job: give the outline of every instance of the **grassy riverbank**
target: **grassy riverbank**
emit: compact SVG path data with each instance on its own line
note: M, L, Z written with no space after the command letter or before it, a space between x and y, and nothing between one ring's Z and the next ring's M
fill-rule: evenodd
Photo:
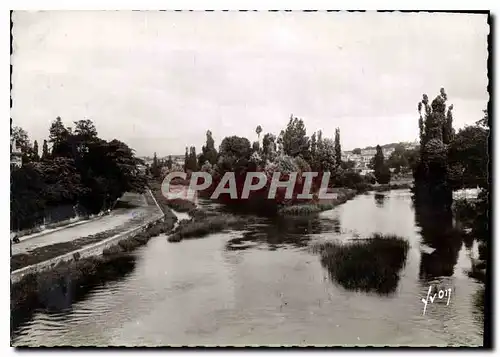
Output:
M36 248L26 253L16 254L11 257L11 271L14 271L18 269L45 261L79 249L84 247L101 241L123 232L143 222L146 217L140 216L141 217L136 217L118 227L105 231L72 240L73 241L62 242Z
M140 232L131 237L122 240L110 247L103 250L102 255L81 259L74 255L74 260L60 263L48 270L27 274L20 281L11 285L11 309L13 313L42 306L46 303L46 296L55 291L63 291L72 295L84 286L106 280L111 271L119 271L123 261L130 261L129 253L138 247L146 244L151 238L164 233L169 233L173 228L177 220L177 216L166 206L159 204L164 213L163 219L149 224ZM58 254L48 252L44 254L57 256L79 248L83 241L78 242L67 246L63 253ZM118 233L107 231L100 234L100 239L109 234L113 235ZM90 240L87 238L85 246ZM94 236L92 239L97 240Z

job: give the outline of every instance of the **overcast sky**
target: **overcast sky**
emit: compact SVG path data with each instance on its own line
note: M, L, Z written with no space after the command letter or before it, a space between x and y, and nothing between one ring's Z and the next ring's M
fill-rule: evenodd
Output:
M335 127L340 127L343 150L398 141L412 141L418 138L417 103L425 92L433 99L444 86L454 107L454 127L458 128L481 119L489 97L487 91L487 36L489 31L486 15L470 14L404 13L202 12L55 11L51 12L15 12L13 16L13 123L27 130L31 139L41 141L47 137L50 123L59 115L68 126L78 119L93 119L101 138L122 140L142 155L183 154L185 146L196 145L198 152L204 143L206 129L212 130L217 147L225 136L237 135L256 140L255 127L260 124L265 132L279 133L286 125L291 114L304 119L308 133L321 129L325 137L333 137Z

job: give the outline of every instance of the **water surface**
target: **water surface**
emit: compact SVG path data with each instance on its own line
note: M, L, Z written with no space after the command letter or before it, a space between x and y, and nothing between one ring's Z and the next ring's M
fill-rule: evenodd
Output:
M396 190L385 193L371 193L359 196L341 206L310 219L265 219L240 231L230 231L178 243L169 243L165 236L156 237L135 252L133 267L104 284L94 287L83 296L74 297L68 306L36 310L29 320L18 325L13 335L14 345L107 345L130 346L197 345L421 345L482 345L483 324L482 301L484 292L483 285L468 277L466 273L477 250L474 244L463 244L461 236L451 229L451 217L416 214L408 190ZM375 232L400 235L409 241L410 247L393 294L347 290L331 278L315 247L332 240L347 243L352 239L366 237ZM452 289L450 303L436 301L428 306L424 317L422 298L426 297L430 285Z

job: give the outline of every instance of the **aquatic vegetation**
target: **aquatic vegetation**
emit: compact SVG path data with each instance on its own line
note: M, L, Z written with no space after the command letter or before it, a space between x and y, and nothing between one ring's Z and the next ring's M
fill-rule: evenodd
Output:
M224 231L226 229L234 227L234 226L244 224L250 220L250 217L239 217L231 215L218 215L216 216L207 216L200 219L182 220L174 232L168 239L169 242L179 242L184 239L191 238L200 238L212 233Z
M409 243L403 238L393 235L388 235L374 234L371 238L355 240L354 242L345 244L334 242L329 242L320 247L321 263L328 271L331 279L346 289L364 291L369 292L373 291L381 294L388 294L395 291L399 280L399 273L405 264L407 253L409 249Z
M332 209L339 205L344 203L353 198L354 198L357 193L353 190L349 190L335 189L338 193L338 197L334 199L320 201L318 202L301 204L286 206L280 209L278 213L281 215L288 216L286 215L294 216L309 215Z

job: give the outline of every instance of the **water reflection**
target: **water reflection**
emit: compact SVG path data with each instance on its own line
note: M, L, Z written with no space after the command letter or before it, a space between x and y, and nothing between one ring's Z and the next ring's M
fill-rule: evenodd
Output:
M422 238L421 244L427 245L427 251L422 251L419 273L419 278L424 281L438 277L449 277L453 275L455 266L457 263L459 253L462 246L462 233L453 227L453 221L451 209L442 209L438 207L426 206L417 204L415 207L415 213L416 223L421 229L420 233Z
M16 307L11 310L11 334L20 328L23 324L31 319L35 313L42 313L48 316L62 316L70 312L74 303L84 300L95 287L102 284L123 279L133 271L136 265L135 256L129 255L117 258L111 262L103 263L94 274L86 276L86 280L78 279L74 279L68 274L60 276L54 276L47 279L38 279L37 284L37 294L30 299L27 303Z
M376 206L380 208L383 208L384 204L384 201L386 197L384 194L379 193L375 193L374 196Z
M137 267L120 282L101 284L83 299L70 307L71 312L39 312L18 331L12 344L35 346L40 344L53 345L141 346L192 345L326 345L392 345L419 346L482 345L481 296L474 298L480 284L461 273L469 261L464 248L459 254L454 276L438 280L438 284L454 289L449 306L434 304L427 307L426 315L422 316L422 298L430 287L419 280L419 269L432 273L433 269L422 262L420 248L426 244L446 258L445 249L428 237L421 237L415 224L415 213L410 204L410 191L387 191L383 209L377 208L373 194L361 195L341 206L313 217L293 219L285 221L264 219L231 232L217 233L206 239L187 240L181 244L169 244L165 236L157 237L137 251ZM370 237L376 231L405 237L411 245L407 255L396 252L388 253L388 248L357 251L354 261L344 254L329 260L321 258L312 248L330 241L349 245L358 233L360 238ZM477 321L473 316L477 310Z
M266 220L254 225L248 225L242 228L242 236L231 239L226 243L226 250L243 250L258 246L267 249L274 250L278 247L284 247L288 246L296 248L302 248L307 246L311 240L310 236L328 232L341 233L341 224L338 217L330 218L329 219L321 218L317 215L305 217L282 217Z

